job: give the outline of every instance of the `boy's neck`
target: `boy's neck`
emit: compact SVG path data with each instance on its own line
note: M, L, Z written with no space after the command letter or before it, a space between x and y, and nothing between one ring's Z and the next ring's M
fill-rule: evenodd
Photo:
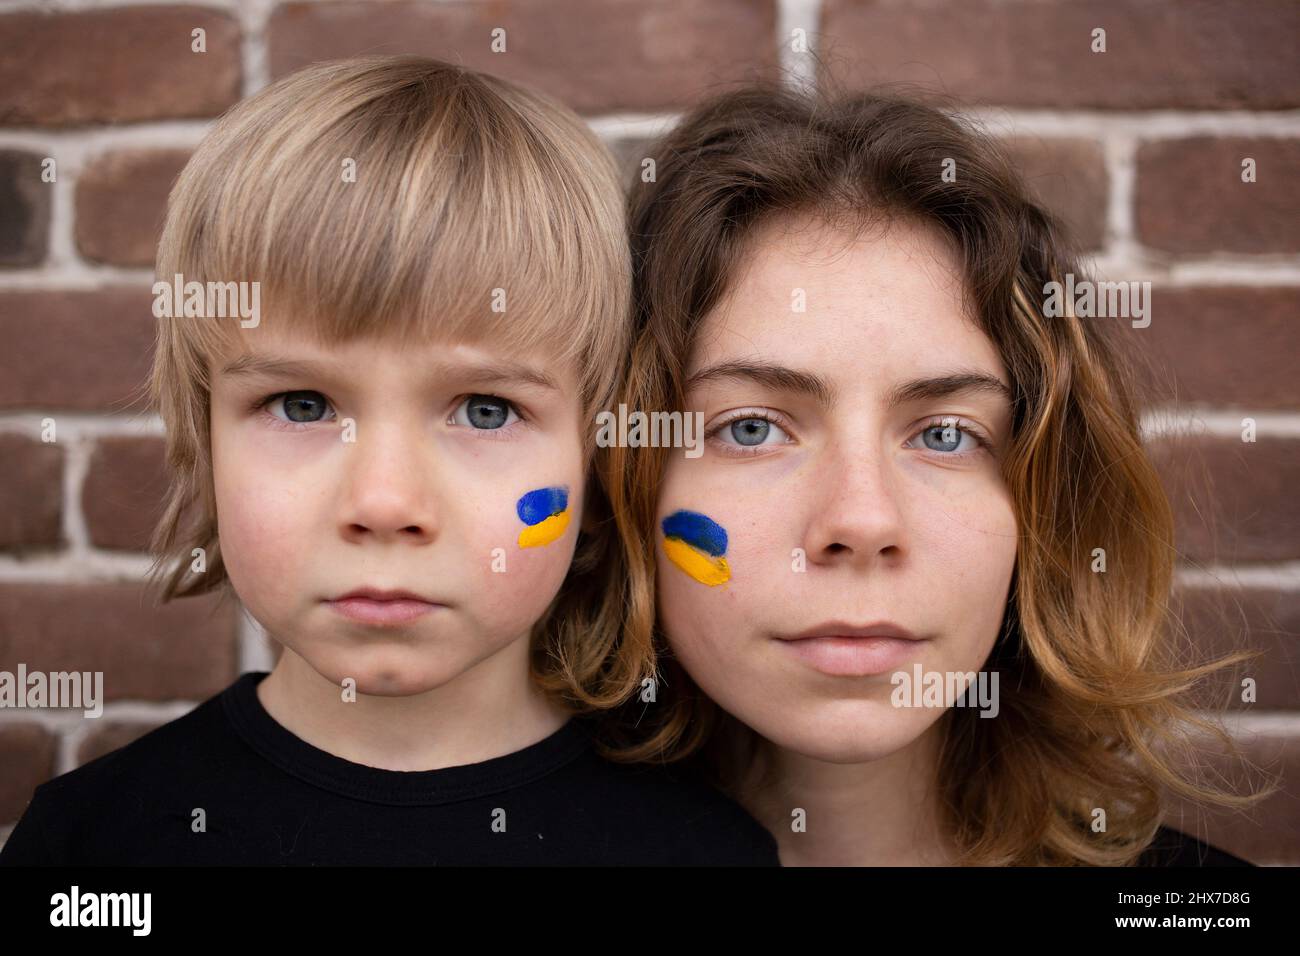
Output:
M509 754L545 739L565 724L570 714L535 688L529 675L528 642L526 635L449 683L421 694L403 697L386 697L357 693L355 701L344 701L342 688L313 669L302 657L285 647L273 671L258 684L256 695L274 721L310 745L353 763L395 771L423 771L470 764Z

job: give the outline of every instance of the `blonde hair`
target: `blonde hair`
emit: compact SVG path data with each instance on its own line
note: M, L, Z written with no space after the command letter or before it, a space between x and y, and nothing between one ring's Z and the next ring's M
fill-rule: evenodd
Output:
M578 116L555 100L493 76L418 56L382 56L318 64L292 74L230 109L201 141L170 194L155 270L160 281L255 281L276 324L325 344L369 336L402 344L432 338L471 342L487 339L502 348L543 347L579 369L583 422L608 405L626 359L630 302L630 267L621 190L611 154ZM151 545L161 601L220 589L230 593L220 551L210 455L210 363L232 342L234 320L161 318L149 390L166 426L171 488ZM623 569L600 488L588 482L598 528L581 535L569 579L535 632L535 677L548 689L590 707L620 698L645 664L613 654L619 631L615 580ZM195 574L189 565L195 547L206 552L207 570Z
M893 215L922 221L956 244L973 310L1007 367L1015 394L1012 442L1003 467L1020 529L1016 569L1000 635L988 663L1012 687L995 722L960 707L944 713L940 776L944 825L967 864L1128 864L1150 843L1161 820L1161 787L1193 800L1240 808L1255 799L1226 792L1179 769L1197 749L1194 733L1209 732L1240 757L1223 728L1197 715L1198 704L1220 710L1223 699L1197 699L1204 678L1252 657L1244 652L1197 664L1169 611L1174 553L1172 515L1161 481L1140 440L1133 375L1111 333L1099 321L1046 317L1038 306L1046 282L1083 274L1060 224L1029 197L1001 148L965 123L912 97L869 93L818 93L761 84L724 94L698 106L653 150L659 161L655 182L633 185L631 216L637 334L623 402L638 410L681 408L686 369L700 324L737 276L757 227L773 218L812 211L846 227ZM636 728L610 714L605 730L612 754L624 760L692 760L720 786L738 796L741 779L756 752L754 733L708 700L669 652L655 619L655 514L666 451L614 448L603 462L629 565L628 644L650 641L659 655L659 703L635 710ZM1092 548L1104 545L1113 574L1091 573ZM1106 832L1090 833L1095 807L1107 809ZM945 160L961 172L954 183L939 179Z

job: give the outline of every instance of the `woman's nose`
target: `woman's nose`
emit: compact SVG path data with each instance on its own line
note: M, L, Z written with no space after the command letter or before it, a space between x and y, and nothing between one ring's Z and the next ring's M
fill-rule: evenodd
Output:
M813 473L817 490L808 504L809 518L805 548L809 561L815 563L863 563L872 561L879 555L895 553L904 546L902 511L899 500L898 477L888 456L880 451L864 451L860 443L851 450L839 445L827 446Z

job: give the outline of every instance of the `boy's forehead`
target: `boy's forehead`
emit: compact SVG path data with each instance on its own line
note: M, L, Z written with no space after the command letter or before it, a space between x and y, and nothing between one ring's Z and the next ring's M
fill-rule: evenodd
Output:
M430 374L491 371L498 378L517 377L534 380L534 384L558 388L570 385L577 374L576 362L558 349L540 345L530 349L495 347L490 336L464 338L459 336L401 336L367 331L342 339L325 339L313 328L289 328L265 321L255 328L239 328L228 336L211 363L214 374L253 370L274 370L276 363L312 364L358 375L366 363L376 361L395 362L426 369Z

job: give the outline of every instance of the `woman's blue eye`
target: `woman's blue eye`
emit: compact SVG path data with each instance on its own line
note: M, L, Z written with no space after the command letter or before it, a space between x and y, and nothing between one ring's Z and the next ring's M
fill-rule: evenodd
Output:
M922 433L923 439L928 447L935 451L952 452L957 451L963 437L969 437L978 445L978 441L972 433L954 424L938 424L926 427ZM935 447L929 444L929 436L935 436L937 441L942 447Z
M456 411L454 417L455 423L481 430L499 429L519 418L510 403L497 397L485 395L471 395Z
M763 419L755 418L749 418L733 421L729 426L732 437L741 445L748 446L761 445L769 433L771 423Z
M790 442L790 437L778 423L768 418L753 415L734 419L716 427L711 433L714 440L725 446L749 448L782 444Z
M313 391L293 391L277 396L268 403L272 413L278 408L282 408L285 413L287 421L298 423L311 423L323 420L329 403L321 393Z

